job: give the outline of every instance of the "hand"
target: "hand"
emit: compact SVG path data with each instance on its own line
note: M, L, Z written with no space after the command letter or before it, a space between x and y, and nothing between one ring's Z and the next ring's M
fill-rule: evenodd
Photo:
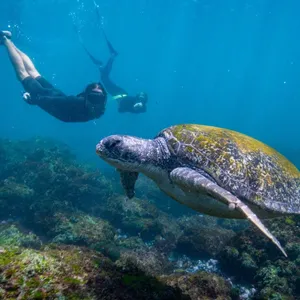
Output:
M138 109L143 107L143 103L139 102L138 104L137 102L134 106L135 109Z
M28 103L30 103L31 97L30 93L26 92L23 94L23 100L27 102Z

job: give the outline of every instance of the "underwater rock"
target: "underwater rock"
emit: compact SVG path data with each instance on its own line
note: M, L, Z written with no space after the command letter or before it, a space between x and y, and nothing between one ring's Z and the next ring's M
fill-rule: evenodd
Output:
M121 250L125 252L125 251L132 250L138 250L147 248L147 246L142 239L136 236L130 237L129 237L126 235L122 236L118 235L115 240L116 243Z
M0 166L0 217L15 217L23 219L23 223L28 227L47 230L47 228L40 227L44 220L55 212L62 211L68 212L80 209L89 213L93 213L97 211L102 199L109 197L112 193L112 188L111 184L100 172L85 165L79 164L67 146L57 141L36 138L31 140L21 141L0 140L0 144L1 154L6 163Z
M177 244L176 251L183 254L194 257L215 257L225 246L228 242L235 234L232 230L223 229L217 225L217 220L213 220L213 218L207 217L200 215L189 217L185 217L180 219L180 223L183 233L180 237Z
M238 219L227 219L217 218L217 225L224 229L226 229L231 230L235 232L239 232L244 230L248 228L250 225L249 221L248 220Z
M31 203L34 196L34 190L30 188L25 184L17 183L13 177L10 177L0 182L0 218L5 218L12 215L17 216L24 214L28 211L29 208L27 203Z
M129 251L122 252L120 259L115 264L123 269L129 268L128 267L132 270L132 269L136 268L142 271L149 276L156 276L171 273L173 265L172 264L165 255L158 251L154 248L141 248L133 250Z
M229 283L219 276L215 274L203 272L199 272L192 275L188 275L176 274L169 276L163 276L163 281L167 284L173 287L177 287L186 295L192 300L227 300L231 300L231 287Z
M257 234L257 230L251 226L246 230L236 235L218 256L223 270L239 279L254 283L257 288L256 299L295 299L300 298L300 287L299 289L300 277L300 220L299 216L292 217L288 216L271 220L265 220L270 231L276 235L286 250L289 258L284 258L268 241L265 237Z
M18 248L11 249L7 248L4 253L0 256L0 291L2 299L94 299L111 300L158 299L185 299L178 288L174 288L167 285L155 278L147 276L143 272L136 269L132 270L131 269L123 270L102 255L91 250L72 246L53 246L47 247L40 251Z
M194 260L184 255L182 257L178 257L176 261L175 262L176 272L177 272L184 269L186 271L184 272L193 273L200 271L204 271L210 273L215 273L219 275L221 275L220 269L219 271L218 261L214 259L202 260Z
M114 242L114 237L116 233L114 229L108 222L98 218L93 217L83 213L79 213L67 214L57 213L53 216L53 220L55 224L49 231L49 236L53 236L52 241L53 243L78 245L87 246L94 249L100 249L104 246Z
M57 249L46 248L42 251L37 251L29 249L15 248L5 248L6 252L0 256L0 288L2 292L2 299L57 299L63 297L70 299L93 299L93 293L86 284L90 279L98 270L100 261L106 260L101 255L80 248L70 247L55 248Z
M159 227L156 221L157 215L158 217L158 212L154 206L150 205L147 201L136 199L127 200L124 196L119 195L115 195L107 199L106 204L102 209L102 216L107 219L114 225L119 228L132 235L138 235L143 238L150 239L154 236L159 233Z
M31 248L36 249L40 249L42 245L42 241L36 235L31 232L27 233L23 232L15 225L4 224L0 224L0 245L1 247L6 246L12 247L14 246Z
M119 260L115 263L98 252L89 249L85 247L58 245L52 244L45 246L39 250L27 249L19 246L20 234L16 228L12 227L7 230L2 231L2 244L0 248L0 299L73 299L132 300L140 299L151 300L173 300L210 299L227 299L230 290L226 282L214 274L207 274L203 272L191 275L185 274L177 274L157 276L171 270L170 265L165 263L165 257L155 250L155 248L147 250L141 246L139 250L124 252Z
M111 222L115 227L120 228L124 231L132 235L137 235L146 240L152 240L158 235L169 240L177 240L181 233L180 228L176 222L176 220L160 211L153 205L149 201L135 198L129 200L120 195L114 195L106 200L102 208L101 216Z

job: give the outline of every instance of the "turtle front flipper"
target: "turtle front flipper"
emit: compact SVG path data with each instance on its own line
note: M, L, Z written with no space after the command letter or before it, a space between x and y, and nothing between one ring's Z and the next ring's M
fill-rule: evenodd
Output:
M170 177L173 183L180 187L184 192L196 192L205 193L227 205L232 210L237 209L245 215L250 222L251 222L258 228L280 249L283 254L287 257L286 253L276 238L264 225L257 216L253 213L249 207L232 194L196 171L189 168L176 168L171 172Z
M125 191L126 195L129 199L132 199L135 195L135 185L136 181L138 178L139 173L135 172L125 171L118 169L117 169L120 174L121 182L122 185Z

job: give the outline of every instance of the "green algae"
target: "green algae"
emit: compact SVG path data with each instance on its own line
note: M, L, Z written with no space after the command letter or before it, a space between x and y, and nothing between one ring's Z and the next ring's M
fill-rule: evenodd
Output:
M4 291L5 299L9 299L9 297L16 299L21 292L23 299L49 299L55 295L60 294L70 299L75 295L73 299L90 299L87 297L89 293L85 285L88 280L89 275L88 271L93 272L97 270L93 256L76 248L63 249L50 247L39 251L31 249L26 249L17 247L13 250L9 247L4 248L0 256L0 271L1 273L0 288ZM72 261L72 264L68 263Z
M20 246L36 248L40 248L42 244L40 240L35 234L31 233L25 234L20 231L17 227L16 225L12 225L8 226L7 225L3 225L1 226L0 227L0 246Z

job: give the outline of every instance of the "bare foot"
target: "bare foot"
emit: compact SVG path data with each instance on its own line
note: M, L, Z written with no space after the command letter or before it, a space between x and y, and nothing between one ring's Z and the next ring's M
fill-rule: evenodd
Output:
M7 39L11 39L12 35L13 34L9 31L0 31L0 45L3 45L4 44L4 40Z
M12 35L13 34L9 31L0 31L0 36L5 36L9 39L11 39Z

